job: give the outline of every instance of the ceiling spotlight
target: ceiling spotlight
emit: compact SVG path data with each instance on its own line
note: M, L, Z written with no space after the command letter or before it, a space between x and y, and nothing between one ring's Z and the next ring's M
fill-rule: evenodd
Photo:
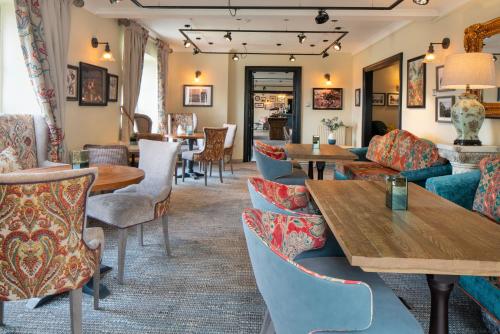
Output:
M322 58L326 58L329 57L329 53L326 51L324 51L322 55Z
M340 42L336 41L333 45L334 46L332 46L335 51L341 51L342 47Z
M427 5L429 2L429 0L413 0L414 3L418 5Z
M290 55L289 60L291 62L295 62L296 60L297 59L293 56L295 55Z
M196 47L193 51L193 55L196 55L200 53L200 50L197 48Z
M121 0L109 0L112 5L119 3Z
M185 48L189 48L192 44L190 40L184 40L184 46Z
M305 34L303 33L301 33L297 36L299 40L300 45L301 44L303 44L304 40L307 38Z
M322 24L326 23L329 19L329 15L328 14L325 10L322 9L318 11L318 15L315 18L316 23L318 24Z
M232 40L231 32L227 32L224 36L225 39L229 42L233 41Z
M73 5L80 8L83 7L85 3L84 0L73 0Z
M237 54L233 54L232 59L234 61L238 61L239 60L239 56Z

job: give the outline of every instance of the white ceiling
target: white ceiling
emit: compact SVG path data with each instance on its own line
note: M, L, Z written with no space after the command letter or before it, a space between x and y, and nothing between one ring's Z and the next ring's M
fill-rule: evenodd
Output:
M317 10L296 10L292 11L276 10L239 10L234 18L227 10L179 10L143 9L136 6L129 0L124 0L113 6L106 0L86 0L85 8L101 17L135 19L169 42L175 51L186 51L182 45L183 37L179 31L187 23L194 29L268 30L329 31L333 33L317 34L308 34L304 44L299 44L296 33L282 34L260 33L233 33L233 42L227 42L223 37L224 33L200 32L189 32L189 37L204 51L229 52L244 52L243 42L248 43L246 50L256 52L271 52L292 54L301 53L320 53L329 43L322 40L331 41L339 36L335 31L336 26L349 33L342 41L342 52L356 53L414 20L428 20L445 14L470 0L431 0L427 6L416 5L410 0L406 0L394 9L390 11L343 10L329 11L330 19L339 21L317 25L314 21ZM233 6L247 5L252 6L310 6L314 7L329 6L388 6L395 0L231 0ZM228 0L140 0L143 5L175 5L186 6L190 5L227 6ZM276 46L280 42L283 46ZM196 37L202 38L196 41Z

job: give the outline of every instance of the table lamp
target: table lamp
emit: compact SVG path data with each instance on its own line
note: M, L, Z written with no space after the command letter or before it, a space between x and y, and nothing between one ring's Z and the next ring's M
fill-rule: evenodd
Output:
M470 146L480 146L481 142L478 136L479 131L484 121L485 115L485 108L478 100L477 96L471 93L471 89L483 89L496 87L495 80L495 69L493 55L486 53L465 53L451 55L446 58L443 79L443 88L452 89L466 89L465 93L461 94L458 101L452 108L451 117L458 136L454 143L455 145Z

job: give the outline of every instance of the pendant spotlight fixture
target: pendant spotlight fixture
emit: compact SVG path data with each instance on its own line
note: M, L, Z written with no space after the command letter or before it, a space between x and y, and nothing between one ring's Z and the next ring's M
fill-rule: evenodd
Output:
M189 48L192 44L190 40L184 40L184 46L185 48Z
M302 44L303 44L303 43L306 39L307 38L305 34L303 32L301 33L297 36L299 40L299 43Z
M318 15L315 18L316 23L318 24L322 24L326 23L329 19L329 15L328 14L325 10L321 9L318 11Z
M200 53L200 50L197 48L196 47L193 51L193 55L196 55Z
M414 3L418 5L427 5L429 2L429 0L413 0Z
M73 4L74 6L79 8L84 7L85 3L84 0L73 0Z
M238 61L239 60L239 56L237 54L233 54L232 59L234 61Z
M290 55L289 60L291 62L295 62L296 60L297 59L293 56L295 55Z
M329 53L325 50L322 55L322 58L326 58L329 57Z
M335 42L332 47L334 47L332 48L336 51L341 51L342 47L340 42Z
M431 42L425 56L424 61L425 63L429 63L433 62L436 58L434 45L441 45L443 49L448 49L450 45L451 42L449 38L443 38L442 42Z
M229 42L233 41L232 40L231 32L227 32L224 36L225 39Z

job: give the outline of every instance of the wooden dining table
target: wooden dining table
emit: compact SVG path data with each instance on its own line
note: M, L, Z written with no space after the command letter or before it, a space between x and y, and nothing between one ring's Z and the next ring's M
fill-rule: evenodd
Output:
M204 139L204 132L196 132L188 134L187 133L181 134L174 134L174 133L166 135L168 139L177 140L188 140L188 148L190 152L194 149L194 145L198 139ZM199 178L204 176L204 174L200 173L194 171L194 162L189 160L188 165L188 173L183 177L191 177L195 179ZM182 178L182 175L177 176Z
M385 183L372 181L326 181L306 180L306 185L322 213L327 223L344 252L350 264L368 272L381 272L415 274L426 274L431 294L430 334L448 334L448 299L452 290L460 275L489 276L500 276L500 226L486 218L453 203L412 183L409 184L409 206L407 211L393 211L385 206Z
M313 149L312 144L300 144L290 143L285 145L285 149L287 156L296 161L308 161L309 164L308 169L308 175L310 179L314 179L314 163L316 163L318 174L318 179L322 181L324 174L324 170L326 166L326 162L334 162L340 160L354 160L358 158L358 156L351 152L337 145L321 144L319 149Z

